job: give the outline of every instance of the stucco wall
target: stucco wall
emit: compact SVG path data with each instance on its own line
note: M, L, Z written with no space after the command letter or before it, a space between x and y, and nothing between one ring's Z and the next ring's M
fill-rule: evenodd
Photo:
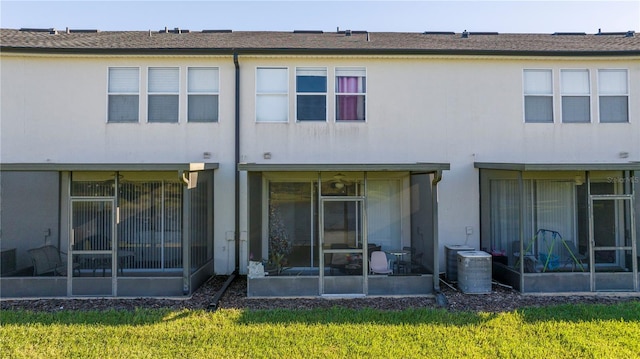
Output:
M440 246L458 243L479 247L479 199L478 174L473 162L617 162L640 161L640 62L635 59L607 59L448 57L274 57L241 56L239 60L241 72L241 161L264 163L379 163L448 162L452 169L445 172L439 188L439 218ZM233 242L227 240L227 233L234 230L234 65L231 57L23 56L2 55L1 159L1 163L176 163L203 162L204 151L212 154L206 161L220 163L215 178L215 253L216 273L233 271ZM186 123L186 96L181 96L181 116L178 124L146 123L146 69L150 66L180 66L182 95L186 87L186 67L191 66L214 66L220 69L219 123ZM288 67L289 71L289 123L255 123L255 73L258 66ZM140 122L133 124L107 123L107 78L109 66L140 66ZM295 70L297 66L327 67L328 73L328 122L300 123L295 122ZM629 70L630 124L597 124L597 71L601 68L624 68ZM558 122L560 112L559 71L566 68L589 68L592 81L592 124L563 124ZM335 123L334 79L335 67L365 67L367 72L366 123ZM556 124L525 124L523 120L522 71L529 68L553 69ZM241 231L246 231L246 210L242 210ZM271 160L263 159L264 152L271 152ZM628 152L628 158L620 158L620 152ZM472 227L472 235L466 235L466 227ZM242 189L242 207L247 196Z

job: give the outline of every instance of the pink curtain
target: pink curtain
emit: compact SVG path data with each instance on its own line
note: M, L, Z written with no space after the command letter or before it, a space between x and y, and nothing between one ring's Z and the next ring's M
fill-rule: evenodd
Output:
M358 95L340 95L340 93L359 93L358 84L359 77L338 77L338 86L337 107L338 111L337 116L337 120L358 120Z

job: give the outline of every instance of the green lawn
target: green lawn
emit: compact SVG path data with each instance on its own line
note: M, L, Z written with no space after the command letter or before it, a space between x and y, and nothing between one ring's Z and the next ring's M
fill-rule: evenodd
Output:
M220 310L215 312L197 311L140 310L134 311L32 313L21 311L4 311L0 313L0 358L290 358L494 358L640 358L640 301L612 305L567 305L548 308L533 308L501 314L477 313L452 313L442 310L423 309L395 312L335 308L330 310L278 310L260 311Z

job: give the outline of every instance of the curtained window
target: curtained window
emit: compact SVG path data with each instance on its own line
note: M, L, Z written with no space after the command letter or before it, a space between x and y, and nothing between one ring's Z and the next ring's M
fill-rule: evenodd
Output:
M366 119L365 114L366 83L366 72L364 68L336 68L336 121L363 121Z

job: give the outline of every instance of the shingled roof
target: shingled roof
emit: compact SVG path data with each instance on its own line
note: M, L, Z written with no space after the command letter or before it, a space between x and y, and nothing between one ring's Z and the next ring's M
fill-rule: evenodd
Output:
M414 33L347 31L328 32L312 31L275 32L270 31L254 32L222 30L194 31L176 29L160 31L118 31L31 29L0 29L0 49L4 52L79 53L151 53L186 54L190 53L213 54L229 54L235 51L242 53L276 53L373 54L390 54L513 55L564 56L640 56L640 36L633 32L587 34L581 33L529 34L470 33L436 32Z

